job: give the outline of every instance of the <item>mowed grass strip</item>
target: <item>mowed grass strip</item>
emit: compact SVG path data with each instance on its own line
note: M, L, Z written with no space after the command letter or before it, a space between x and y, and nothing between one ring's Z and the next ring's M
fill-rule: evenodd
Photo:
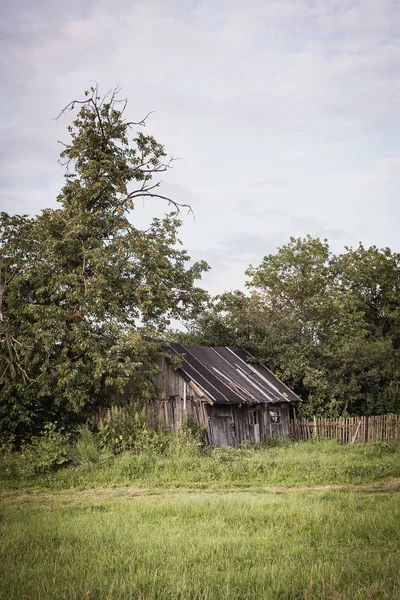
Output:
M1 514L0 597L8 600L33 599L96 599L183 599L231 600L256 599L391 599L400 597L400 498L398 493L371 494L333 491L276 493L222 492L182 492L114 499L98 491L81 499L79 505L66 505L66 492L41 499L41 494L4 504Z

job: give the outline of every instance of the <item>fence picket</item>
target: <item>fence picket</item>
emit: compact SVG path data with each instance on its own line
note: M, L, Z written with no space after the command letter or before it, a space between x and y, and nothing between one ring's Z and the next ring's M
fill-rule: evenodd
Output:
M387 415L360 417L339 417L335 419L321 417L311 420L304 418L292 418L290 426L291 437L295 439L300 439L309 440L317 438L334 439L341 440L345 443L350 443L355 435L355 441L362 442L371 442L379 440L392 441L400 441L400 415L395 415L389 414Z

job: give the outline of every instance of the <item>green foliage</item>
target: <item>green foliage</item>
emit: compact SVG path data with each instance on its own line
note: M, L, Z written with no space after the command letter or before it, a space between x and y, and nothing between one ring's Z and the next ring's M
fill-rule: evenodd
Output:
M207 425L202 425L198 424L196 420L192 417L183 424L183 425L180 431L181 440L187 433L189 438L195 440L199 446L206 447L206 441Z
M70 435L65 432L63 427L57 428L58 423L48 423L44 425L43 430L40 435L32 437L29 442L23 442L20 452L9 452L3 455L2 464L2 468L4 471L4 476L8 479L17 481L21 479L29 478L50 473L70 463L73 458L73 448L70 442Z
M111 450L115 455L127 451L136 454L154 452L169 455L174 455L193 450L197 452L200 446L204 446L204 428L197 425L194 421L190 421L183 426L180 431L175 434L168 430L159 429L157 430L149 426L144 415L138 412L134 406L130 406L122 408L117 408L109 411L109 415L104 421L98 433L99 444L102 448Z
M85 466L98 465L103 459L107 459L108 457L107 453L103 451L99 437L95 432L90 429L88 425L78 427L76 434L76 441L74 450L72 453L73 461L76 466L82 465Z
M35 472L47 472L53 470L62 466L69 462L71 458L70 454L69 435L64 432L64 428L57 429L57 423L46 423L41 434L42 435L32 437L29 445L24 446L22 450L23 454L33 466Z
M387 249L365 248L361 243L357 249L346 248L344 254L332 255L327 242L307 236L303 239L292 238L274 254L266 255L258 267L250 267L247 272L249 293L234 291L215 297L212 308L192 323L189 332L179 334L180 341L208 345L235 345L247 348L257 360L262 361L304 400L298 412L303 416L321 415L334 416L345 414L379 414L400 411L400 255Z
M377 440L369 445L366 451L370 451L374 455L378 454L381 455L388 454L392 454L396 453L397 449L395 444L383 441L384 440Z
M157 431L149 427L142 415L138 412L134 406L127 407L110 411L110 415L106 418L99 432L99 440L101 447L110 449L115 455L128 450L138 453L148 451L164 451L170 441L171 435L167 432L161 430Z
M112 389L119 393L128 385L134 389L136 401L147 402L157 394L154 379L160 354L158 341L172 318L193 318L204 306L208 294L194 284L208 267L204 261L191 264L187 252L181 248L178 233L180 222L177 216L178 204L158 193L159 182L152 180L171 166L164 149L151 135L131 131L136 124L125 120L124 113L126 102L119 101L116 90L102 99L93 87L82 102L72 102L65 110L80 109L68 129L70 138L63 146L61 161L66 167L65 184L58 197L58 209L46 209L34 219L2 213L0 219L0 391L3 403L0 409L0 439L14 436L16 442L41 430L43 423L57 421L72 428L85 420L97 404L104 403ZM130 214L138 198L158 198L168 202L176 210L162 219L154 219L146 232L134 226Z
M263 442L258 446L263 447L287 447L290 443L289 441L275 436L270 436Z

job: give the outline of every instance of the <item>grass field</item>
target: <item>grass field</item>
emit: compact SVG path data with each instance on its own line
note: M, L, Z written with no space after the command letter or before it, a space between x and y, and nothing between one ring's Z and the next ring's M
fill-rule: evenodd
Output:
M13 490L57 490L130 485L134 484L155 487L182 487L198 489L263 487L268 486L291 486L360 484L378 481L391 477L400 477L400 445L384 443L344 445L331 441L284 443L275 446L243 447L239 450L223 448L201 450L190 442L174 446L166 452L148 452L138 453L126 452L118 456L103 452L89 444L83 447L72 465L54 472L38 473L33 471L28 457L14 456L5 457L0 464L0 491Z
M274 448L250 449L159 457L126 455L104 463L104 473L97 463L66 470L50 475L11 482L10 466L2 464L3 490L1 496L0 597L5 599L122 599L205 599L209 600L260 599L400 599L400 449L393 446L342 446L330 443L292 445Z

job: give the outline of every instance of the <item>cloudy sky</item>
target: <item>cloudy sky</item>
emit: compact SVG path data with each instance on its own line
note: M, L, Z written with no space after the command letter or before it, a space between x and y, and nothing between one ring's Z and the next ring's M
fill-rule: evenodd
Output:
M154 109L146 131L154 134L172 155L182 158L164 178L163 191L178 201L192 204L196 219L185 215L181 238L193 258L206 258L213 268L203 282L214 293L244 285L244 269L294 236L309 234L328 238L334 251L359 241L400 250L400 213L398 195L400 176L399 102L400 98L400 1L394 0L120 0L116 3L102 0L1 0L0 202L2 211L37 214L43 207L54 206L64 173L57 161L60 148L56 140L65 138L66 120L51 120L72 98L79 98L94 79L102 92L118 85L129 100L128 117L135 121ZM143 227L153 215L161 215L166 209L161 200L138 205L133 220Z

